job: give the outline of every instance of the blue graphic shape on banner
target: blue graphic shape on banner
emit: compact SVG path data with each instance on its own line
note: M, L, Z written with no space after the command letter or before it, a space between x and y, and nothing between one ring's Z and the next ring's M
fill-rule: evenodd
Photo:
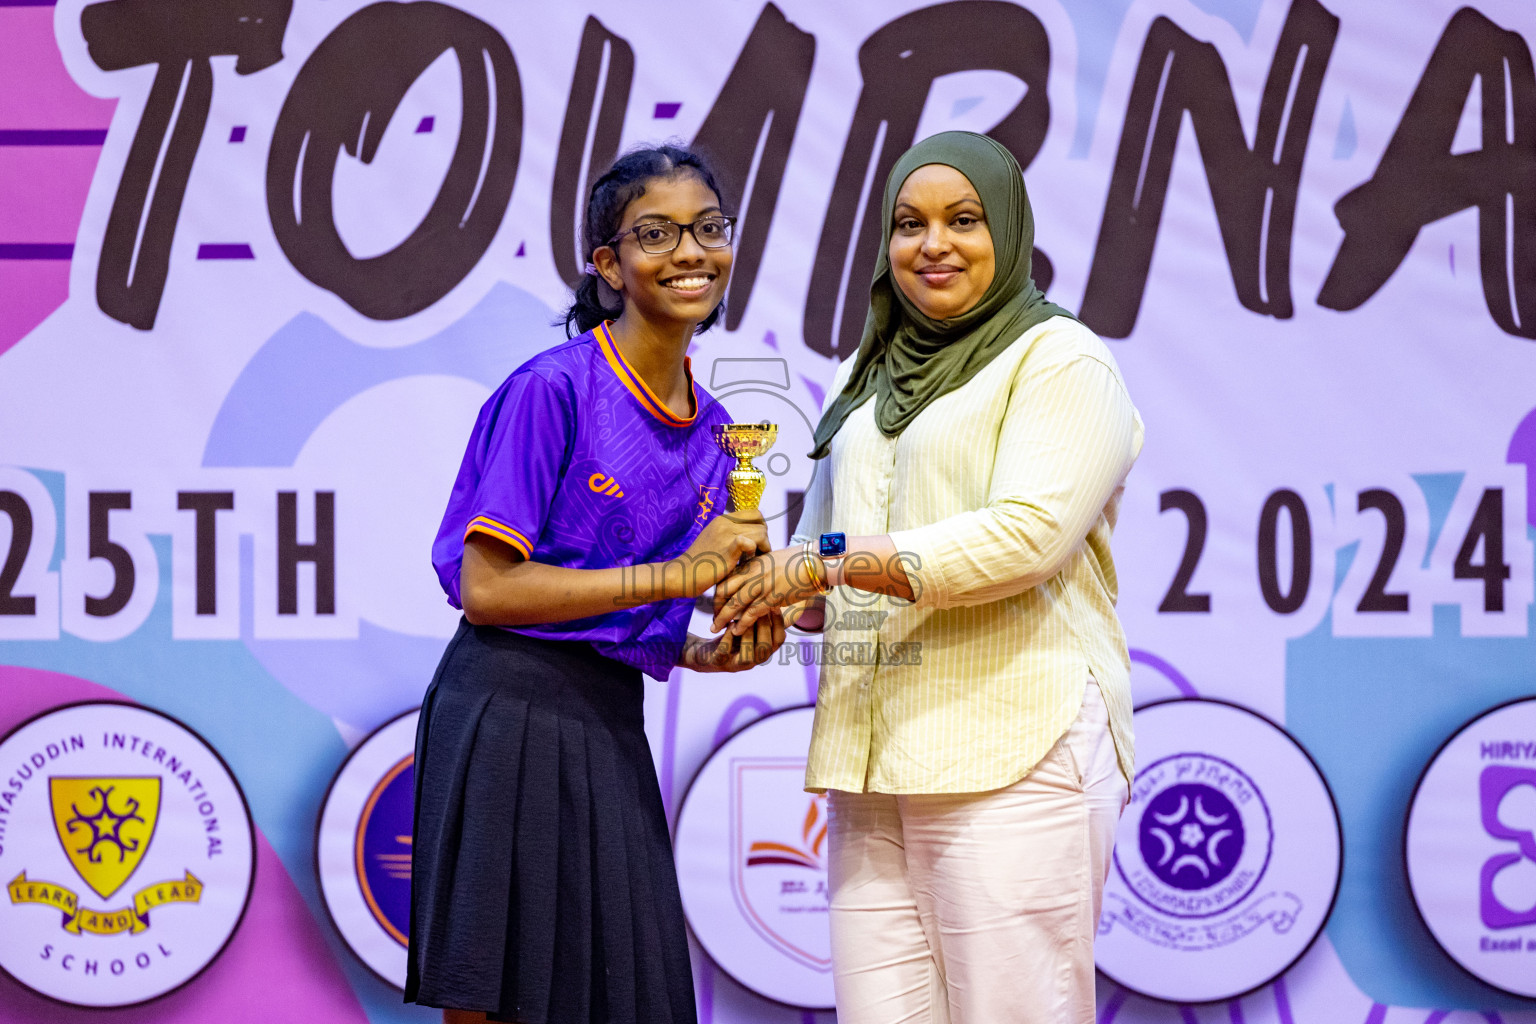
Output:
M203 453L204 467L291 467L310 436L335 409L368 389L393 380L425 374L460 376L494 388L531 355L565 339L563 330L551 325L556 315L531 294L500 281L467 314L440 332L406 347L382 348L356 343L314 314L300 313L271 336L238 377L217 414Z
M1073 24L1077 39L1077 64L1075 80L1078 117L1070 153L1072 159L1087 158L1101 101L1103 88L1114 46L1130 4L1130 0L1101 0L1095 3L1069 4L1065 9Z
M1429 531L1422 567L1429 568L1432 553L1447 520L1457 494L1465 477L1464 472L1413 474L1412 477L1425 497L1429 515Z
M364 619L359 621L357 639L302 639L262 640L253 638L249 629L242 629L245 645L263 668L286 687L320 712L357 727L370 727L390 716L419 703L442 655L445 641L439 638L412 636L388 630Z
M1312 633L1287 644L1286 722L1334 784L1347 850L1339 899L1327 930L1350 977L1374 1000L1390 1005L1458 1007L1468 1009L1529 1007L1470 978L1441 952L1414 911L1402 860L1403 829L1415 781L1440 744L1464 722L1495 704L1530 694L1532 664L1536 664L1536 627L1527 638L1465 638L1460 636L1458 608L1443 605L1434 610L1434 635L1429 638L1334 638L1329 616ZM1468 898L1476 898L1478 878L1467 879Z
M357 861L362 867L359 880L367 906L380 926L401 945L406 945L409 928L413 815L413 757L406 757L375 786L364 809L357 832Z
M371 728L392 715L418 705L442 655L444 641L440 638L405 635L360 619L357 639L300 639L266 640L254 638L253 616L254 544L251 537L243 537L240 544L241 614L241 643L263 670L296 697L318 712L357 728Z
M1352 980L1373 999L1386 1005L1529 1009L1530 1003L1481 984L1453 963L1436 944L1414 909L1403 862L1404 827L1415 783L1439 746L1468 720L1497 704L1529 695L1536 656L1536 605L1526 638L1462 637L1457 606L1435 606L1431 638L1341 638L1332 636L1331 613L1311 633L1288 642L1286 657L1286 724L1333 782L1347 849L1339 898L1328 927L1329 937ZM1536 413L1534 409L1514 431L1507 457L1536 473ZM1466 878L1468 899L1477 899L1479 878Z
M493 389L514 369L537 352L565 340L563 330L552 325L556 315L531 294L500 281L469 312L444 330L403 348L382 348L356 343L314 314L300 314L273 334L238 377L216 417L204 450L203 465L211 467L291 467L316 429L341 405L371 388L393 380L426 374L459 376ZM417 703L442 654L442 640L399 633L361 620L356 640L256 640L250 621L242 623L243 644L270 675L316 710L360 728ZM248 539L241 544L242 581L254 578ZM242 603L247 621L252 607L248 597Z
M1088 157L1106 78L1115 43L1130 6L1130 0L1100 0L1094 3L1068 4L1065 9L1073 24L1078 48L1075 81L1077 96L1077 122L1069 155L1074 160ZM1250 42L1263 0L1194 0L1195 6L1230 23L1246 42ZM1351 148L1353 152L1353 125L1351 121Z
M56 522L55 543L54 549L50 556L47 571L56 572L60 570L64 555L66 531L65 518L65 474L61 472L32 468L27 468L27 472L38 479L47 490L53 502Z
M1227 21L1243 38L1245 42L1252 43L1252 36L1262 4L1262 0L1192 0L1195 6L1207 13Z
M1335 160L1347 160L1353 156L1358 146L1358 134L1354 112L1350 101L1346 98L1340 121L1332 155Z

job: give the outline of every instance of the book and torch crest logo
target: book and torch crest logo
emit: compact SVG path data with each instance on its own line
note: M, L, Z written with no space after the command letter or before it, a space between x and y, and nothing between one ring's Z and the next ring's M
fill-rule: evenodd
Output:
M825 854L828 826L825 797L803 793L804 758L734 758L731 814L734 845L732 889L740 910L754 931L782 954L820 973L831 969L830 939L827 926L828 894Z
M0 968L37 993L77 1006L122 1007L158 997L190 981L221 952L243 915L253 880L255 837L242 792L220 757L197 735L177 721L150 709L114 702L94 702L57 708L26 722L0 741L0 871L7 897L0 901Z
M678 812L674 845L685 912L695 937L718 968L747 989L784 1004L810 1010L832 1010L834 1003L829 923L829 813L825 797L805 792L806 757L815 709L806 705L770 712L727 737L706 760L690 784Z

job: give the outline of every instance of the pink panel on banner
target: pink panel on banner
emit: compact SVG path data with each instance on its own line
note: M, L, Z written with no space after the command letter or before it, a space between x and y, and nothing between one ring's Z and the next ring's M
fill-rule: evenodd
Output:
M0 60L0 129L19 129L106 128L110 122L117 101L98 99L81 90L69 75L61 58L53 30L54 7L0 7L0 40L4 41L5 60Z
M0 193L6 196L5 204L0 204L0 243L73 243L100 152L99 146L0 146Z
M0 171L0 194L7 198L0 206L0 244L35 243L56 246L73 244L101 147L100 138L110 123L117 101L95 98L77 86L66 69L53 33L53 6L0 7ZM14 345L67 299L69 259L39 258L34 252L0 262L0 355ZM46 133L63 133L51 140Z
M69 262L61 260L43 261L0 260L0 294L5 298L0 303L0 356L4 353L64 302L68 293Z
M257 871L246 916L221 956L185 987L153 1002L108 1012L113 1024L203 1024L208 1021L263 1024L276 1020L318 1020L343 1024L367 1024L367 1016L357 1000L308 909L270 844L257 830ZM0 734L42 711L64 704L89 700L123 699L114 691L71 675L0 665L0 687L7 699L0 711ZM101 1022L103 1010L69 1007L43 999L4 975L0 975L0 1024L48 1024Z

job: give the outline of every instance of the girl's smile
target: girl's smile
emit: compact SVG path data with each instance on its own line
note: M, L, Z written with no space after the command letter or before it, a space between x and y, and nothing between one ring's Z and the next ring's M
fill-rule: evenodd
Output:
M709 247L699 244L695 226L682 229L675 248L665 253L646 252L634 230L651 223L694 226L703 218L722 216L717 195L699 176L684 168L672 176L648 181L645 192L628 205L612 243L595 251L593 260L606 282L624 297L626 320L633 314L654 325L699 323L723 300L733 257L731 246Z

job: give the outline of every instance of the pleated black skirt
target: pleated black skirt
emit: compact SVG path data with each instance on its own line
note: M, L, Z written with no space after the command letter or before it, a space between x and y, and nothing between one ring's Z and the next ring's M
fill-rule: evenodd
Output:
M416 742L411 921L405 999L425 1005L487 1012L491 1020L541 1024L695 1024L696 1015L685 927L665 815L643 722L641 673L595 653L586 643L545 641L462 621L424 698Z

